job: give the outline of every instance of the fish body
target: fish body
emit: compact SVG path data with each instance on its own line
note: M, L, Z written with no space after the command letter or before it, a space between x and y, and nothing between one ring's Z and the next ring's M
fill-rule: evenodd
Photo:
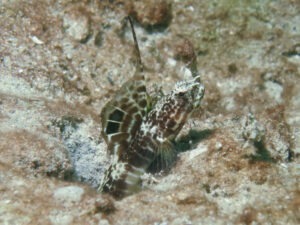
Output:
M160 156L160 168L168 167L176 156L175 148L172 146L172 142L176 137L194 109L199 107L202 98L204 94L204 86L201 84L199 76L186 81L181 81L176 84L174 90L157 101L153 108L149 110L148 107L150 105L144 82L142 76L133 81L125 83L117 93L115 97L103 108L102 115L102 134L107 142L109 151L112 155L113 160L106 172L99 189L100 191L110 193L116 197L120 198L136 192L141 189L141 177L149 168L156 159Z

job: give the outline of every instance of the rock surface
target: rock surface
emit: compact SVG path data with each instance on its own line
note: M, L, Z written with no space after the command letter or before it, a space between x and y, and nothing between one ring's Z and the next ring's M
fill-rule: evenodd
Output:
M0 2L0 220L0 224L53 224L57 225L78 224L213 224L300 224L300 219L300 100L300 4L296 1L171 1L165 2L145 1L54 1L45 0L25 1L14 0ZM101 136L101 123L99 115L103 106L117 89L134 74L134 47L130 30L123 19L128 13L136 18L136 31L146 72L147 87L152 96L158 93L154 90L170 91L176 81L187 78L190 74L184 72L184 57L190 57L179 47L184 43L192 43L198 59L198 65L206 90L201 109L195 112L176 140L177 159L170 171L153 175L145 175L144 190L138 193L118 201L107 195L97 193L96 189L110 160L106 153L106 145ZM151 9L158 10L151 17Z

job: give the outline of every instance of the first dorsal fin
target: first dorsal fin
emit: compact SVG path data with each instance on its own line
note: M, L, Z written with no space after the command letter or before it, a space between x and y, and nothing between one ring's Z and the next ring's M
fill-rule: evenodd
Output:
M128 19L130 24L133 37L135 46L136 56L137 60L136 64L137 62L136 68L137 66L136 70L137 68L137 73L142 73L144 68L143 69L142 59L141 61L141 56L140 52L139 47L136 36L133 24L133 22L130 16L128 16L127 19Z
M132 21L130 17L127 17L130 23L135 46L137 61L136 73L132 79L123 84L121 88L116 93L112 100L105 105L101 112L102 128L102 134L108 145L108 150L110 154L122 154L128 147L130 142L139 128L143 118L146 114L150 105L150 100L146 91L144 75L142 74L143 68L139 49Z
M140 80L127 81L116 94L114 98L109 102L105 105L101 113L102 127L102 134L107 143L110 154L116 154L120 149L113 149L122 146L122 148L127 148L130 142L139 128L141 124L143 117L146 115L149 104L148 100L145 86L144 81Z

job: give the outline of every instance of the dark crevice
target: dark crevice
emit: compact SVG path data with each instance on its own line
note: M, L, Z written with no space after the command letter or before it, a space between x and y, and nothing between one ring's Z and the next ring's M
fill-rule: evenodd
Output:
M275 159L272 158L269 152L265 146L266 145L262 142L264 141L258 141L260 142L255 142L254 145L257 150L255 155L251 155L250 157L250 161L256 161L273 162L271 163L275 162Z
M184 152L190 150L195 146L202 140L207 138L211 135L212 135L214 131L212 130L207 129L205 130L200 131L194 130L190 130L188 134L179 138L174 144L177 152L180 153L180 152Z

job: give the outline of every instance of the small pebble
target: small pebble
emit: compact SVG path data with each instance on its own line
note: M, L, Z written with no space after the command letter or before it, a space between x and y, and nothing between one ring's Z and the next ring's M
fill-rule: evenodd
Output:
M222 148L222 143L218 142L216 142L215 146L216 150L221 150Z
M150 0L146 1L133 1L133 3L128 5L128 14L135 18L142 26L147 28L151 27L160 26L167 27L169 24L172 18L172 6L167 1L159 0Z
M55 190L53 195L55 199L61 202L66 203L75 203L80 201L84 193L84 189L80 187L76 186L68 186L66 187L62 187Z
M80 12L80 10L75 8L76 9L70 9L65 15L63 19L63 26L67 33L73 38L77 41L84 42L86 41L90 33L90 21L87 15L83 13Z

